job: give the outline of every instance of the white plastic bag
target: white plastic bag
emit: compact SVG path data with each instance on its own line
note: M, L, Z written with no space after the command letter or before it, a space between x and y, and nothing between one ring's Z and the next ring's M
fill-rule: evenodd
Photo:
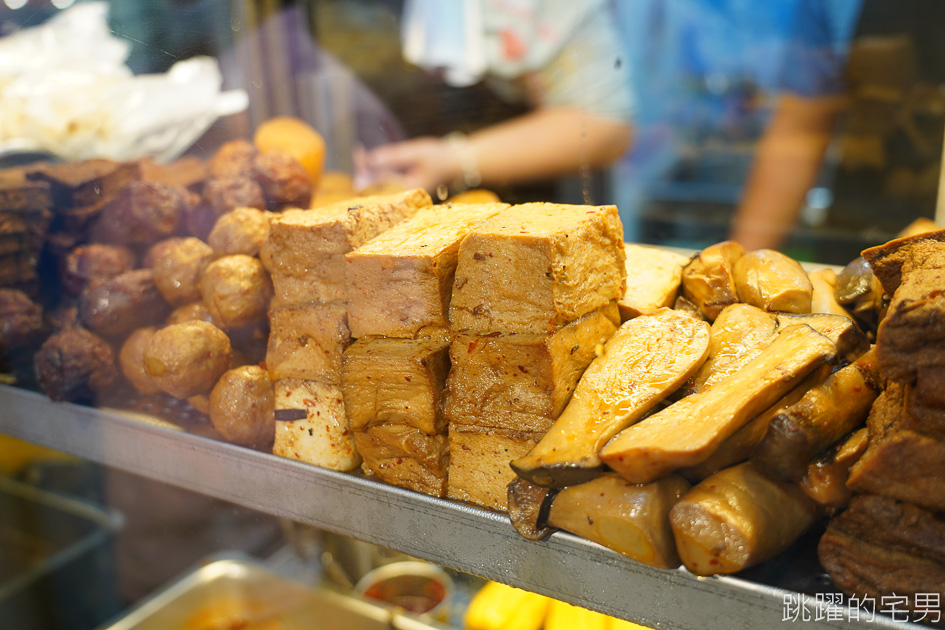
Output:
M25 29L0 40L0 152L44 151L69 161L98 157L128 161L147 156L164 162L178 156L193 144L219 116L239 112L249 104L245 91L221 92L222 78L217 61L209 57L196 57L178 62L167 73L135 76L125 64L130 51L127 42L113 35L107 27L107 4L99 2L76 4L38 27Z

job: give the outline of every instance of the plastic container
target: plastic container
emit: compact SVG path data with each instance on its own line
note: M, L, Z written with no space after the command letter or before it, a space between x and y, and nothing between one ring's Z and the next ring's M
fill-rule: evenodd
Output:
M449 608L454 589L452 580L446 572L435 565L423 562L406 561L388 564L368 572L357 584L354 591L367 599L382 602L418 616L445 622L449 617Z

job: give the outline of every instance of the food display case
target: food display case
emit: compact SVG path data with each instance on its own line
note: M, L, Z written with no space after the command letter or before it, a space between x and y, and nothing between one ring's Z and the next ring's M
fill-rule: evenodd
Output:
M485 581L499 582L649 628L942 627L945 566L943 412L934 272L945 236L939 189L945 119L945 72L930 16L944 12L935 3L783 0L760 9L698 0L619 2L356 0L137 0L130 2L6 0L0 7L0 264L0 489L21 488L0 516L0 557L23 557L23 532L7 532L7 513L66 507L92 523L60 549L62 529L38 530L48 558L0 583L0 605L16 628L220 627L190 620L203 590L236 605L258 627L462 628L466 605ZM446 569L451 612L437 617L370 601L332 561L329 541L342 539ZM702 539L714 515L671 509L736 466L760 470L736 484L745 508ZM844 515L852 462L864 462L851 492L893 504L905 534L878 541ZM701 368L767 326L771 331L736 368L703 379L728 380L732 394L698 380ZM783 447L801 459L788 474L777 455L759 455L770 422L786 431L845 414ZM823 499L801 491L800 477L843 453L841 491ZM714 348L715 322L732 305L753 309L765 321ZM764 415L751 448L711 470L698 466ZM615 508L567 492L606 477L632 498ZM554 434L572 443L601 440L582 460L559 460L571 446L540 448ZM390 146L432 155L428 163L391 163ZM907 312L913 303L929 311L930 330L917 334ZM93 598L71 594L78 560ZM645 433L663 421L693 443ZM823 566L824 539L848 565ZM639 426L637 452L614 442ZM728 301L714 302L720 276L732 282ZM894 510L886 503L854 512L862 519ZM674 477L649 499L635 493ZM273 622L274 602L292 613ZM909 576L883 583L881 572Z

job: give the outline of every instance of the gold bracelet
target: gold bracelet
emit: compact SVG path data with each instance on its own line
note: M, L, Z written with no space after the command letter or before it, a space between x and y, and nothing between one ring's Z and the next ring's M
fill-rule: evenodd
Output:
M460 164L462 171L462 181L466 188L474 188L479 186L482 181L477 162L466 135L460 132L451 132L445 138L445 140L459 158Z

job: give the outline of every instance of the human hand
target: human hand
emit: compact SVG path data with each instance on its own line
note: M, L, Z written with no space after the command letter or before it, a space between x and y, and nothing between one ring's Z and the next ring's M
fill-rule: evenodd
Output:
M357 150L354 157L356 184L360 187L373 183L394 181L408 188L423 188L433 193L440 185L449 185L463 173L461 158L452 144L445 139L433 137L421 137L403 142L386 145L370 150Z

